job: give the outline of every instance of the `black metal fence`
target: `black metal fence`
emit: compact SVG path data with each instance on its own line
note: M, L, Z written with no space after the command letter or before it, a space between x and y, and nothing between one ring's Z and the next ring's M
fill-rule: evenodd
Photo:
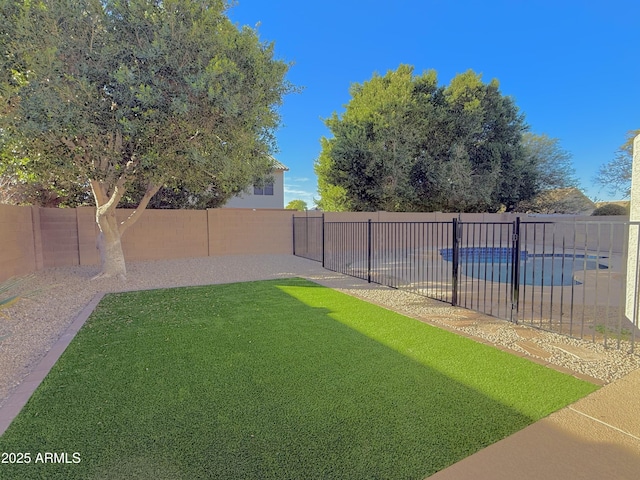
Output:
M638 276L638 265L629 262L629 233L637 237L639 224L627 222L614 222L582 221L578 222L524 222L520 225L519 238L520 250L525 254L525 261L520 262L518 301L514 307L514 321L577 338L601 341L604 345L633 350L639 334L637 308L632 308L627 296L637 297L637 281L628 281ZM637 299L631 301L637 306Z
M585 221L577 222L516 221L510 222L463 222L458 219L442 222L325 222L323 217L294 217L294 254L322 262L325 268L372 282L408 291L494 316L534 327L633 351L640 332L638 328L637 268L629 275L627 269L629 254L629 230L638 237L638 223ZM640 248L637 241L632 247L632 253L640 259Z
M451 283L452 273L437 257L437 250L450 244L452 236L451 222L325 222L325 241L324 268L395 288L403 288L444 301L451 301L451 290L447 287ZM430 244L434 249L427 251L421 247Z
M324 217L297 217L293 216L293 254L305 258L321 262L323 257L323 239Z

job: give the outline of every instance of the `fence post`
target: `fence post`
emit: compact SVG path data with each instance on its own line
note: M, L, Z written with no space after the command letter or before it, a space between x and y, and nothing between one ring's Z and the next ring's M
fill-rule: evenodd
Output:
M322 267L325 268L325 215L323 212L322 217Z
M517 323L517 315L519 308L519 297L520 275L520 250L521 246L520 223L520 219L518 216L514 223L514 230L512 238L512 268L511 291L512 303L511 308L510 321L514 322L514 313L515 315L515 323Z
M457 306L458 301L458 283L459 261L459 221L454 216L453 221L452 250L452 300L451 302L452 306Z
M293 231L292 235L293 247L293 255L296 256L296 245L295 226L295 214L292 214L292 227Z
M305 254L307 258L309 255L310 240L309 231L309 223L308 210L305 209Z
M371 274L372 246L371 223L371 219L368 219L368 229L367 233L368 237L368 244L367 248L368 252L367 251L368 256L367 263L367 275L368 283L371 283Z

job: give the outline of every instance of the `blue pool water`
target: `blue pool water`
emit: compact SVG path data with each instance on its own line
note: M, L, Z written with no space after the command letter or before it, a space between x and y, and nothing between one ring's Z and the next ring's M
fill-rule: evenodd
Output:
M585 255L541 254L530 254L526 251L521 251L519 255L520 261L520 285L557 286L565 286L580 283L573 279L574 273L586 270L607 269L606 265L601 264L598 257ZM471 247L459 249L460 261L460 273L466 276L494 282L511 283L512 256L513 250L509 248L495 248L489 247L483 248ZM453 253L452 249L443 249L439 251L444 260L451 262Z

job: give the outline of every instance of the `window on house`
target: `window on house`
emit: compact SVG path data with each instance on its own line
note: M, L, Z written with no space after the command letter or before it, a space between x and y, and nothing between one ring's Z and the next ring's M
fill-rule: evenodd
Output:
M254 195L274 195L274 187L273 183L265 183L262 187L256 186L254 184Z

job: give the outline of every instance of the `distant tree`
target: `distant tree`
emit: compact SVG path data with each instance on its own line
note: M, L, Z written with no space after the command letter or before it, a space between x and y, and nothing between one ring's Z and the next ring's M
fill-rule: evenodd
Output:
M525 156L521 142L522 134L525 130L524 119L511 99L502 95L496 79L485 85L479 75L471 71L457 75L447 87L438 86L436 72L430 71L414 77L412 66L401 65L397 70L388 72L385 76L375 75L368 82L351 86L351 99L342 115L335 114L325 121L334 137L322 139L322 151L315 165L321 197L319 204L324 210L329 202L354 210L421 211L436 210L453 211L496 211L503 205L512 210L521 199L532 197L537 191L538 172Z
M20 156L29 160L23 169L39 180L49 175L71 181L91 193L97 207L96 220L100 231L99 242L103 276L126 275L121 238L161 188L196 194L207 194L211 202L221 204L270 171L275 144L273 132L280 122L277 107L292 88L284 79L289 65L274 58L273 45L261 42L253 29L239 29L226 17L226 0L94 0L25 2L18 0L2 0L0 7L0 133L20 146ZM124 222L117 222L114 209L123 201L134 202L138 209Z
M595 209L592 214L594 216L618 216L629 215L629 210L627 207L613 203L609 203L602 205Z
M633 160L633 141L636 136L640 134L640 129L627 132L627 140L619 149L612 160L601 166L597 175L595 182L608 189L611 195L621 194L626 198L630 197L631 191L632 166Z
M574 187L568 188L561 188L546 190L540 193L531 199L519 203L516 211L531 213L558 214L589 215L595 210L596 206L582 191Z
M539 213L555 213L574 214L592 211L596 206L578 189L578 182L572 162L572 155L561 147L559 139L549 137L545 134L536 134L528 132L523 134L522 143L526 163L532 166L536 172L536 195L519 203L515 210Z
M569 188L578 186L575 169L572 163L572 155L561 147L559 139L549 137L545 134L538 135L529 132L525 132L522 139L526 161L535 167L538 172L537 185L538 189L542 192L557 189Z
M287 209L301 211L306 211L307 209L307 204L305 201L298 199L289 202L285 208Z

